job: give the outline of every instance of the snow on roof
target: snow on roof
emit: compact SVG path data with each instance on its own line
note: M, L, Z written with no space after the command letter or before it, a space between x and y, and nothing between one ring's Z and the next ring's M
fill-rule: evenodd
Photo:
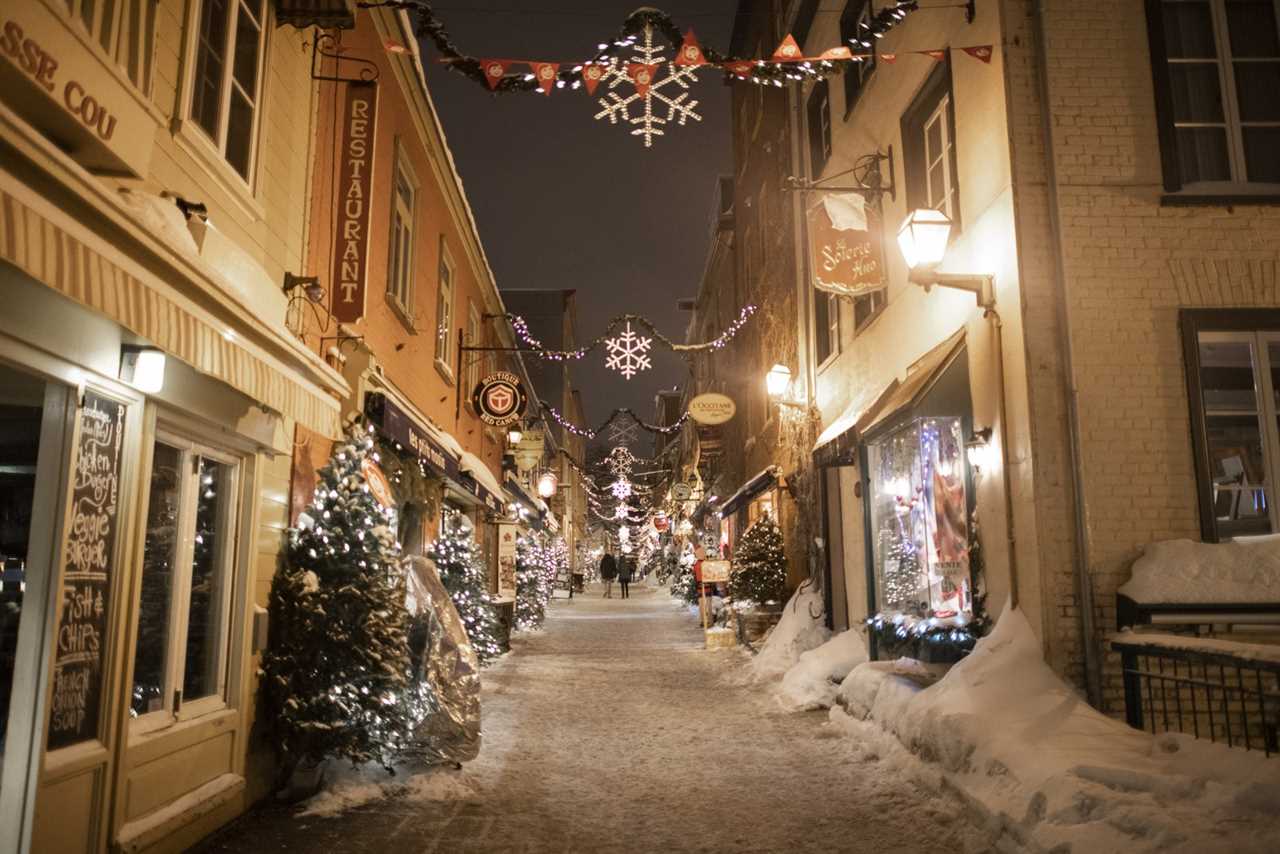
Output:
M461 454L461 468L472 475L478 482L497 497L501 497L503 491L500 483L487 466L478 456L464 450Z
M1133 564L1131 578L1116 591L1139 603L1231 604L1254 603L1280 603L1280 538L1269 537L1220 543L1205 543L1184 539L1153 542Z
M814 445L812 450L816 451L820 448L844 433L856 423L862 413L870 403L860 399L849 404L842 413L823 430Z

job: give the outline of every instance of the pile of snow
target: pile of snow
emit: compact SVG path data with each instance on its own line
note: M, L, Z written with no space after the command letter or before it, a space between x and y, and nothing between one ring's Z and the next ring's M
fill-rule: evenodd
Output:
M329 772L324 789L304 803L296 817L333 817L355 808L392 796L411 803L466 800L477 795L477 789L464 772L439 767L423 768L401 767L393 777L382 767L370 764L353 767L345 764Z
M857 666L840 686L839 699L849 710L832 709L830 721L854 733L850 717L874 719L920 757L936 762L991 820L1045 848L1068 842L1074 851L1205 851L1205 839L1216 839L1232 851L1264 851L1280 837L1280 761L1179 735L1152 736L1093 710L1045 664L1032 629L1021 612L1007 607L992 633L933 686L922 689L917 681L895 675L893 662L875 662Z
M784 674L777 698L788 709L797 710L829 708L835 703L838 686L855 666L867 661L867 646L859 630L847 630L836 635L820 646L802 653L795 664Z
M830 634L823 621L824 603L820 593L806 587L799 588L784 608L781 619L767 637L757 656L749 664L751 676L757 681L778 679L795 664L802 653L820 646L829 638Z
M1132 578L1118 589L1119 593L1141 603L1221 603L1280 602L1280 537L1261 537L1222 543L1203 543L1185 539L1155 542L1148 545L1132 566Z

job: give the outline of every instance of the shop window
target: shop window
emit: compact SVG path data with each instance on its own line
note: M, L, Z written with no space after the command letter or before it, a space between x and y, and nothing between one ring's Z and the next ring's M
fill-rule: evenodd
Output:
M146 513L146 524L131 707L134 718L154 714L159 720L192 716L221 707L225 703L231 592L233 588L239 496L239 466L235 458L176 436L162 434L154 443Z
M867 445L867 451L874 577L879 611L925 617L965 619L972 616L972 595L968 549L968 514L964 433L959 417L921 417Z
M1280 461L1280 321L1274 312L1244 312L1187 312L1184 317L1188 362L1188 376L1196 457L1202 535L1206 541L1222 541L1237 536L1280 532L1280 517L1274 504L1274 486ZM1250 323L1260 324L1252 328L1222 329Z
M808 98L807 107L807 126L809 138L810 162L810 176L816 179L820 176L830 158L832 147L832 138L829 102L829 83L824 77L813 85Z
M851 48L855 54L872 54L863 60L847 63L843 74L845 103L845 117L847 118L860 97L876 67L874 51L875 40L871 40L873 46L869 48L859 43L868 31L864 26L869 26L871 17L871 0L849 0L843 11L839 22L840 34L840 44Z
M1257 184L1280 184L1280 29L1280 12L1274 0L1147 0L1148 25L1165 186L1170 192L1188 188Z
M197 7L190 117L208 136L227 161L243 179L249 180L253 163L253 149L259 106L261 69L265 44L264 28L265 0L202 0Z
M403 150L397 147L391 216L387 285L387 297L408 324L412 326L414 304L413 299L413 263L415 240L415 205L417 186Z
M908 209L928 208L942 211L951 219L953 236L960 231L960 214L955 136L954 99L951 90L950 62L938 64L902 118L901 125L904 153Z
M442 235L440 243L438 274L437 323L435 351L435 362L439 370L448 378L452 378L453 317L452 312L453 301L454 269Z
M748 527L766 515L771 516L776 522L778 518L776 512L776 490L769 490L748 504Z

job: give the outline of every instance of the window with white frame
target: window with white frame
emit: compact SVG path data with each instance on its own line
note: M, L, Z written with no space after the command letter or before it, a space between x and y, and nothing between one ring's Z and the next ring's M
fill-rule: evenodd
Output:
M266 0L200 0L197 5L193 70L189 116L208 136L236 172L247 181L250 177L253 164L254 140L258 121L261 71L265 41Z
M66 0L68 11L80 20L88 34L139 91L146 95L151 94L155 29L158 4L153 0L109 0L102 2L91 0Z
M387 296L394 306L399 309L406 320L413 322L413 256L414 252L416 183L402 151L397 154L390 222L391 226L387 283Z
M1183 314L1197 468L1202 534L1207 541L1220 541L1243 535L1265 534L1280 531L1280 514L1274 504L1275 487L1280 471L1280 322L1276 312L1260 312L1250 319L1248 311L1188 311Z
M483 362L479 353L473 352L464 354L464 359L466 367L464 394L469 395L480 381ZM481 335L481 315L474 302L468 301L468 307L466 343L471 346L482 346Z
M923 136L925 160L926 206L941 211L952 219L954 211L955 181L952 171L952 136L949 120L950 96L944 96L934 111L925 122Z
M154 442L148 498L130 714L160 721L192 716L224 706L226 699L231 595L234 588L240 468L236 457L162 431Z
M839 23L841 45L850 47L854 54L864 56L860 60L847 63L843 74L845 101L845 114L847 118L867 84L876 67L874 47L875 39L871 37L869 28L872 12L870 0L848 0L840 18Z
M816 356L819 366L840 350L840 301L836 295L823 291L816 291L814 303L816 343Z
M829 101L829 82L824 78L814 84L809 95L807 105L807 127L809 139L810 161L810 176L814 179L819 179L832 153L832 138Z
M939 62L902 117L901 122L907 202L908 209L929 208L942 211L952 220L952 236L959 234L961 224L955 126L955 99L953 94L949 61Z
M1147 7L1165 186L1169 190L1219 185L1280 184L1280 0L1149 0Z
M454 282L454 268L449 256L443 235L440 241L438 277L437 320L435 359L436 365L448 375L452 375L453 317L452 313Z

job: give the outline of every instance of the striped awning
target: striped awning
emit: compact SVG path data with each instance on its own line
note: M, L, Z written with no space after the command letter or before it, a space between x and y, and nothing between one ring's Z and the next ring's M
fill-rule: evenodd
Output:
M250 335L230 327L133 258L107 243L85 224L75 221L0 169L0 258L69 298L100 313L202 373L222 381L248 397L326 436L337 437L341 434L339 401L320 385L250 340Z

